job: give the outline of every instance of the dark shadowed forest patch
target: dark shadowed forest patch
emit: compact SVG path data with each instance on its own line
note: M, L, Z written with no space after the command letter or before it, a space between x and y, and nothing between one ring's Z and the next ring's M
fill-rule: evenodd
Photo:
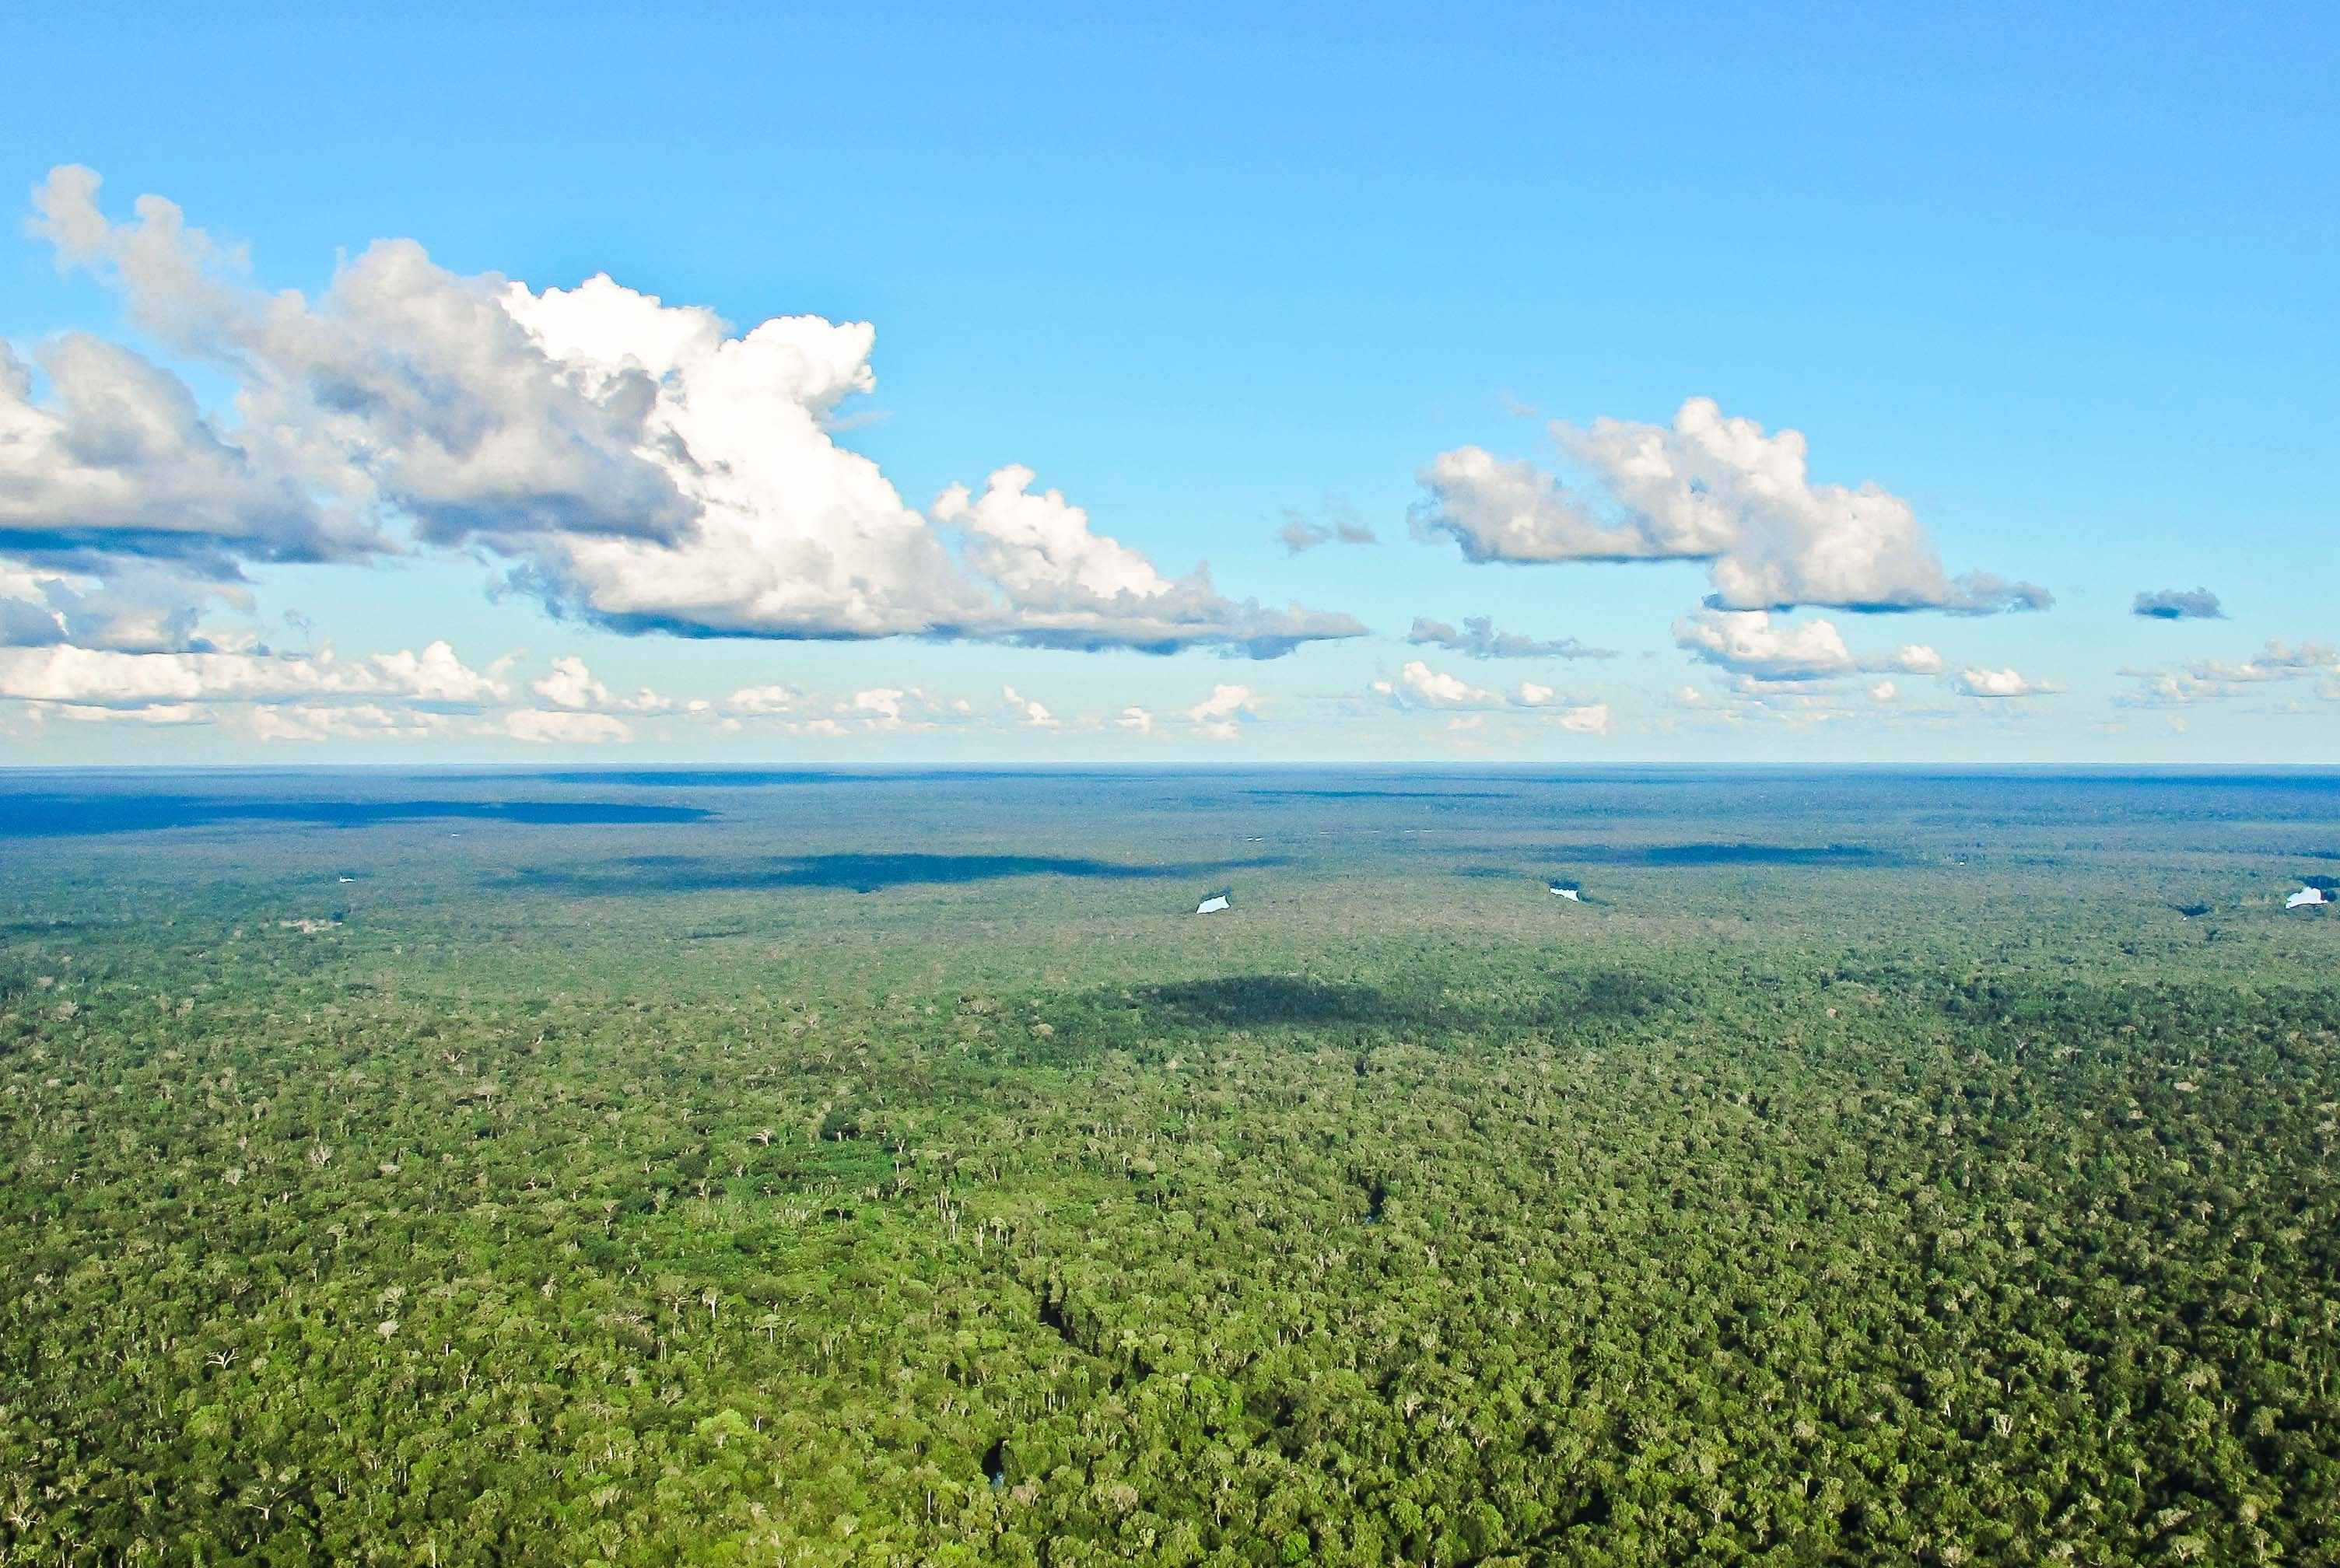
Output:
M715 813L700 808L620 801L507 801L434 799L342 800L310 798L250 798L180 795L31 794L0 798L0 839L119 833L257 821L336 828L355 828L431 819L468 819L534 826L588 825L642 826L708 820Z
M1723 842L1692 842L1663 845L1587 845L1539 847L1532 852L1545 860L1604 866L1689 868L1747 867L1888 868L1912 864L1900 853L1852 844L1798 846Z
M953 885L1051 876L1105 880L1154 880L1205 877L1283 864L1282 857L1260 857L1240 860L1152 864L1119 862L1084 858L968 854L830 854L740 861L671 856L638 857L610 862L600 871L575 871L541 868L523 868L512 880L520 885L584 895L648 895L726 889L825 888L872 893L897 887Z
M1346 789L1255 788L1244 791L1247 796L1270 799L1334 800L1476 800L1517 799L1512 792L1492 791Z
M1326 982L1300 977L1252 975L1189 981L1146 988L1138 994L1140 1007L1175 1018L1186 1027L1243 1028L1398 1021L1405 1013L1401 1004L1386 993L1369 986Z
M1436 990L1394 988L1300 976L1255 974L1191 980L1088 997L1096 1017L1138 1019L1186 1030L1208 1031L1378 1027L1432 1032L1468 1027L1487 1017L1485 998L1463 1004ZM1627 971L1604 972L1555 976L1503 1001L1506 1023L1531 1027L1567 1027L1598 1021L1643 1018L1671 1002L1673 989L1651 978Z
M550 771L507 777L548 783L593 787L623 786L679 789L725 788L753 789L793 785L818 785L910 781L909 776L886 772L806 769L645 769Z

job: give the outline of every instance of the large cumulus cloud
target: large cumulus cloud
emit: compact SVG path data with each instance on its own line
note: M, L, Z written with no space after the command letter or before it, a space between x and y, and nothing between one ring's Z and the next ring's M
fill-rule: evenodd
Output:
M240 281L237 259L152 195L119 223L100 208L96 175L66 166L35 192L35 224L65 264L89 268L119 286L142 329L233 382L233 419L207 415L174 373L125 348L84 336L58 339L38 355L48 395L36 397L35 367L11 352L0 360L0 552L55 570L104 571L123 561L164 560L220 578L255 561L361 560L392 551L461 546L502 557L506 582L554 610L623 631L762 638L960 637L1060 646L1167 650L1199 646L1269 658L1312 640L1361 635L1353 618L1223 597L1204 568L1173 578L1013 464L994 472L979 493L953 488L928 517L907 505L877 464L836 442L831 419L842 401L874 389L872 327L806 316L772 318L740 334L703 307L669 305L600 275L571 290L447 272L411 240L379 241L342 266L320 297L261 293Z

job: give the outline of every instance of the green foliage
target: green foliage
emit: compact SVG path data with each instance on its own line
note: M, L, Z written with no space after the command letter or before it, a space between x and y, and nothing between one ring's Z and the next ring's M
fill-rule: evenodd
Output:
M2328 918L2273 908L2286 853L2330 843L2329 789L1955 782L1414 779L1321 800L1284 777L1047 783L992 779L706 788L707 823L535 829L450 839L439 819L325 829L254 823L11 840L0 890L25 917L0 947L0 1546L10 1563L2340 1563L2340 1008ZM1135 866L1263 858L1233 916L1195 921L1175 878L1051 874L884 888L727 881L704 868L902 845L937 855L1121 854ZM1728 844L1874 845L1869 858L1717 856ZM1599 902L1555 908L1541 878L1580 870ZM482 792L617 788L486 780ZM333 899L345 925L289 928ZM1509 858L1518 878L1457 875Z

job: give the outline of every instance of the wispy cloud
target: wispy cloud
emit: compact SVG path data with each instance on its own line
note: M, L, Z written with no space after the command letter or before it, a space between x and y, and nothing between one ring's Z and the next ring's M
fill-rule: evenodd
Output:
M1414 618L1407 640L1411 644L1439 647L1474 659L1607 659L1615 657L1615 650L1589 647L1572 637L1542 640L1520 634L1498 631L1490 617L1465 617L1459 627L1426 617Z
M1372 545L1380 542L1374 530L1360 519L1353 507L1344 501L1328 500L1320 518L1313 519L1295 510L1288 509L1284 513L1284 521L1277 535L1290 555L1297 555L1326 544Z
M2132 614L2141 617L2167 620L2194 619L2209 620L2226 619L2217 595L2205 587L2190 590L2165 590L2155 591L2139 591L2133 601Z

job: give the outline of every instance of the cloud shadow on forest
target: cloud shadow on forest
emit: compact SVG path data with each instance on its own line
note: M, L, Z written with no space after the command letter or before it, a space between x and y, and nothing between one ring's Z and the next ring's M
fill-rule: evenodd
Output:
M120 795L0 794L0 839L107 834L261 822L347 829L430 819L466 819L521 826L614 825L640 826L702 821L716 814L701 808L617 801L393 799L344 800L313 798L245 798L124 793Z
M1115 993L1108 1006L1141 1015L1151 1027L1221 1030L1382 1025L1413 1028L1475 1027L1484 1024L1486 1015L1429 995L1410 996L1364 984L1294 976L1261 974L1231 976L1165 984ZM1672 989L1642 975L1620 970L1556 978L1548 989L1517 998L1518 1012L1503 1020L1512 1027L1560 1027L1603 1019L1646 1017L1674 999Z
M1787 846L1748 843L1693 842L1665 845L1542 845L1520 847L1521 870L1509 871L1478 863L1456 868L1456 875L1475 879L1513 875L1532 878L1569 867L1591 866L1684 869L1736 867L1895 868L1913 863L1900 853L1858 845ZM1471 852L1482 857L1488 850L1481 846Z
M1478 800L1513 799L1519 797L1512 791L1410 789L1381 789L1342 788L1255 788L1244 790L1244 795L1255 798L1280 799L1360 800Z
M946 886L1052 876L1096 880L1163 880L1213 878L1227 872L1284 865L1284 857L1266 856L1237 860L1135 865L1086 858L970 854L830 854L740 860L673 856L632 857L588 872L542 868L521 869L511 881L516 885L586 896L656 895L700 891L793 888L839 889L867 894L906 886Z

